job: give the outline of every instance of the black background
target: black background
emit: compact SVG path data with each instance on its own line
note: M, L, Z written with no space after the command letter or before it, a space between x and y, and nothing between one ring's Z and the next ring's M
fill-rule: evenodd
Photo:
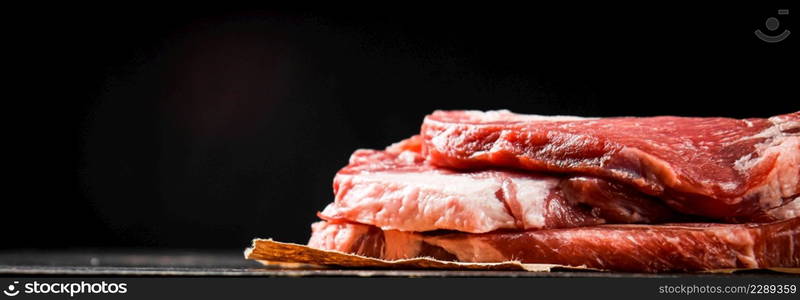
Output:
M334 10L239 9L187 6L163 7L137 3L112 7L53 7L5 11L4 64L7 75L4 113L7 180L3 191L0 248L160 247L173 248L243 248L254 237L272 237L281 241L306 242L316 211L332 200L331 179L355 148L381 148L415 133L424 115L435 109L507 109L522 113L595 116L656 115L763 117L800 110L797 91L795 33L782 43L766 44L752 34L783 6L765 5L676 6L560 7L432 7L406 4L384 7L338 8ZM792 29L792 14L780 17L781 29Z

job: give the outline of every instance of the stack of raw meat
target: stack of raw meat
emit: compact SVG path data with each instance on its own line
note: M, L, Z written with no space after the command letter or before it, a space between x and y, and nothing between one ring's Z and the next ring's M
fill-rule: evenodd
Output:
M323 220L312 225L311 247L391 260L420 257L466 262L497 262L512 261L580 266L610 270L647 272L747 268L800 267L800 112L760 119L661 117L589 118L516 114L506 111L437 111L425 118L419 134L381 150L357 150L334 180L335 201L318 214Z

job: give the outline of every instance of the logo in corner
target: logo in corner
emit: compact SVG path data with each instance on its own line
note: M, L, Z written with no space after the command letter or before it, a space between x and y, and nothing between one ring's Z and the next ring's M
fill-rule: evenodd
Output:
M763 41L769 43L775 43L780 42L784 40L789 36L791 32L785 29L780 33L775 35L771 35L764 32L759 29L754 32L756 36ZM774 17L771 17L767 19L765 24L767 29L771 32L777 33L780 23L778 19ZM778 15L789 15L789 10L787 9L778 9Z
M8 285L7 289L6 289L2 292L7 296L13 297L19 294L19 289L16 288L16 285L20 283L18 281L14 281L13 284Z

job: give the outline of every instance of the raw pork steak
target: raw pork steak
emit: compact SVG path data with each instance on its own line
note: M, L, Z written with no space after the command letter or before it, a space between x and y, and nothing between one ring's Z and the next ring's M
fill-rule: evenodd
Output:
M420 137L413 137L389 147L384 151L358 150L351 157L349 165L338 172L334 180L335 201L318 215L325 220L344 220L378 226L383 229L410 231L455 230L464 232L479 233L502 229L562 228L613 223L655 223L680 218L671 209L657 200L628 187L601 179L588 177L559 177L510 171L488 170L459 172L428 165L419 153Z
M338 251L389 260L420 257L432 257L437 259L467 262L500 262L513 260L525 263L539 263L589 267L609 270L641 272L676 271L691 271L730 268L800 267L800 217L766 224L733 224L691 223L656 225L604 225L563 229L549 229L518 232L495 232L480 234L456 233L434 234L411 233L391 230L383 231L376 227L361 224L345 223L318 222L312 225L313 233L308 245L314 248Z
M517 169L598 176L633 186L645 193L661 198L678 211L709 217L732 217L759 214L797 198L800 193L800 111L767 119L691 118L683 117L607 118L552 117L516 114L506 111L437 111L425 118L421 132L424 140L423 151L430 163L447 168L468 169L492 167L508 167Z

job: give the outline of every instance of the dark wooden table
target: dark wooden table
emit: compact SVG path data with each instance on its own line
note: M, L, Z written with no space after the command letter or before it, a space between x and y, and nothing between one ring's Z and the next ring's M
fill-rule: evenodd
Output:
M54 251L31 250L29 251L0 251L0 275L11 276L215 276L232 276L244 277L249 276L298 277L307 276L396 277L616 277L620 278L633 277L643 277L664 278L693 276L698 277L721 276L710 274L645 274L578 271L543 272L497 271L451 271L429 270L352 270L330 269L283 269L272 267L266 267L254 261L245 260L241 251L194 252L190 251L158 251L140 250L132 251L110 250ZM775 277L798 276L769 272L734 273L726 276L750 277Z

